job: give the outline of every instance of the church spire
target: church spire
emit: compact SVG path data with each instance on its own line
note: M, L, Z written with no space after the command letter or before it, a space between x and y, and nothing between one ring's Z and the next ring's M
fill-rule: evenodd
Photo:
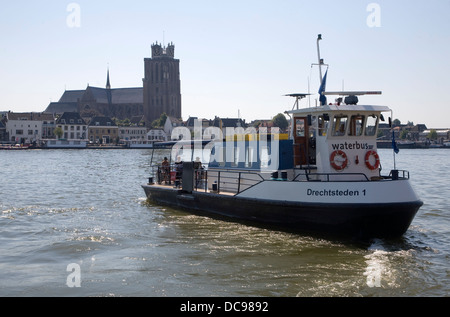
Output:
M110 80L109 72L109 68L108 66L107 75L106 89L111 89Z
M109 69L109 65L108 67L107 74L106 91L106 93L109 106L110 105L112 104L112 100L111 87L110 82Z

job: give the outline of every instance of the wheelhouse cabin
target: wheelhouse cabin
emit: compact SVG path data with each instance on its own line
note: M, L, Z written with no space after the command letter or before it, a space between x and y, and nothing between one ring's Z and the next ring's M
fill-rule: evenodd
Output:
M332 174L340 180L377 180L380 175L379 169L380 165L376 144L377 133L379 122L384 120L382 112L392 112L388 107L382 106L354 105L339 105L335 104L289 111L286 113L292 118L291 122L290 137L293 141L294 155L294 165L296 169L303 169L316 174L319 178L328 177Z

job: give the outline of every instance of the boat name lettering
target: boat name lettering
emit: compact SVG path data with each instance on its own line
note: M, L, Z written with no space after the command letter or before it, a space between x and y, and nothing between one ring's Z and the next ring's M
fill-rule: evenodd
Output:
M310 196L331 196L329 197L337 196L360 196L360 191L358 190L348 190L350 189L344 190L325 190L327 189L319 190L307 189L307 195ZM364 188L361 192L362 196L366 196L366 191Z
M369 149L373 149L374 146L370 144L366 143L361 143L356 141L354 142L347 142L335 144L332 144L332 149L335 150L344 150L359 149L363 149L367 150Z

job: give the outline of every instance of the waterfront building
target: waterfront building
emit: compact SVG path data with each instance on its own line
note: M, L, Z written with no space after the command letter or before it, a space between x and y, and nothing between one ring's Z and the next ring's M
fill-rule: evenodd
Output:
M115 122L111 118L107 117L103 117L97 116L99 117L93 117L90 122L88 126L88 138L90 142L100 144L107 144L114 143L118 142L119 138L119 129Z
M165 132L169 139L172 139L172 134L173 130L177 127L184 126L182 120L171 116L167 116L166 121L163 128L164 132ZM180 138L174 138L177 140Z
M130 125L133 126L146 126L145 119L146 118L142 115L138 115L138 116L131 117L130 121Z
M63 132L62 138L69 140L76 140L87 139L87 125L84 119L80 115L79 113L75 112L65 112L57 119L56 126L61 128Z
M2 120L0 120L0 142L7 141L8 141L9 137L8 139L8 134L6 130L6 126Z
M147 136L147 140L151 142L164 142L169 140L168 136L167 135L162 128L156 128L148 131Z
M194 129L197 128L196 125L201 125L202 132L202 136L206 128L207 128L212 125L213 121L213 120L204 119L204 118L193 117L189 117L186 121L184 125L190 130L192 134L194 133ZM198 122L201 120L201 123Z
M6 133L8 133L10 142L25 144L39 143L43 139L54 138L53 132L55 128L55 119L53 115L49 113L36 113L34 112L20 113L9 112L5 114L7 118L6 125Z
M441 145L445 143L448 143L450 139L450 129L443 129L437 128L439 129L427 129L420 133L420 139L424 140L428 140L433 141L434 144L439 144ZM431 138L433 130L435 134L434 136L435 138L431 140L430 140L430 136Z
M0 113L0 142L9 142L9 136L6 129L6 125L7 117L6 118L7 112L5 111L1 112Z
M125 120L121 121L116 121L119 127L119 135L120 143L131 143L128 141L139 142L146 141L146 137L148 130L145 126L145 118L142 114L138 116L134 116L130 119Z
M244 119L238 118L221 118L216 116L213 121L211 125L215 127L217 127L221 129L230 128L244 128L244 130L247 126Z
M121 142L134 141L142 141L146 140L147 136L147 128L144 126L123 126L119 127L119 137Z

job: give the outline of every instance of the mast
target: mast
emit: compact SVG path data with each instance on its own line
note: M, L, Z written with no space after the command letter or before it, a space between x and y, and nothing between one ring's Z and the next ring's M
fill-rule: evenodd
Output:
M322 35L320 34L318 34L317 43L318 60L319 72L320 76L320 80L321 86L323 80L321 66L323 65L323 61L320 56L320 50L319 41L322 40Z
M325 64L324 63L324 62L320 55L320 48L319 43L321 39L322 41L322 35L318 34L317 42L318 62L319 69L320 83L319 93L320 97L319 96L320 103L322 106L326 104L327 103L327 99L324 95L326 83L326 80L328 69L324 76L322 76L322 66L329 66Z

